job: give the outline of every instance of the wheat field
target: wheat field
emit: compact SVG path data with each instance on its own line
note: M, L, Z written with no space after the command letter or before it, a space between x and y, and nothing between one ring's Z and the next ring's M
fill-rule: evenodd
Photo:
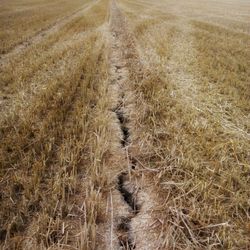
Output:
M246 0L153 0L0 0L0 229L0 249L23 249L32 250L53 249L109 250L232 249L247 250L250 246L250 2Z

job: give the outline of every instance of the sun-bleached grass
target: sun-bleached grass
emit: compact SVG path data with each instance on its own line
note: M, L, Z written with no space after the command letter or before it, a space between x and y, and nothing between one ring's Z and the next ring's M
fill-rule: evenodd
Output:
M234 106L241 109L245 114L249 113L250 85L249 84L250 80L249 76L250 74L248 64L249 56L249 51L248 47L250 36L225 29L217 26L202 22L194 21L193 24L196 29L194 35L196 39L196 45L199 52L198 56L199 65L199 69L204 76L205 74L210 83L210 88L215 88L221 94L230 98Z
M161 207L155 208L158 212L157 216L164 222L160 234L163 239L160 249L198 249L203 248L246 249L249 242L249 212L248 195L250 190L248 186L249 156L249 137L248 122L246 114L249 104L249 100L247 96L248 78L246 63L249 58L246 49L248 38L240 33L233 37L226 31L219 30L216 34L216 27L195 22L194 38L194 46L198 51L197 61L185 66L201 83L193 92L191 101L185 97L185 91L180 91L174 79L167 76L166 71L168 60L175 51L173 50L175 38L178 34L179 27L173 28L173 32L160 32L156 22L144 21L143 32L134 32L140 53L145 57L143 65L154 65L154 69L145 67L136 73L137 69L134 64L131 68L131 77L136 95L136 104L131 126L135 129L133 134L134 144L131 153L145 167L154 170L157 174L151 174L152 182L165 202ZM137 21L135 12L140 11L135 8L134 15L126 15L130 25L136 31L140 30L144 19L139 16ZM213 30L213 34L207 31L200 31L205 27ZM140 72L140 78L136 78L137 73ZM137 60L136 50L134 60ZM200 70L203 75L199 76Z
M7 120L1 132L2 136L1 159L1 175L5 177L5 181L9 185L2 191L5 197L11 196L16 206L12 208L12 202L4 203L1 212L5 214L2 218L2 226L6 231L7 243L12 242L13 236L23 230L28 224L34 213L39 211L44 221L50 221L54 214L60 214L58 210L66 205L69 194L75 194L77 173L80 171L75 167L81 158L81 154L84 149L86 128L86 124L82 122L80 118L86 115L84 109L89 106L81 102L81 93L85 92L86 85L85 81L80 79L85 76L83 71L86 65L77 60L73 65L74 61L71 61L71 66L64 70L64 75L57 80L52 80L48 87L34 98L33 104L24 111ZM47 232L41 232L42 228L38 227L38 242L42 241L46 246L58 242L54 235L54 230L51 229ZM70 150L64 147L74 147L70 153L70 164L64 164L68 157L67 154L60 154L60 147L66 151ZM22 222L18 227L16 221L9 221L14 218ZM74 77L68 73L72 71L72 65L74 68ZM15 170L15 175L13 176L5 173L10 173ZM47 236L41 239L40 233ZM78 140L73 134L78 133ZM47 199L48 194L50 198L50 203ZM93 43L92 38L88 43ZM62 202L58 205L58 199ZM71 141L72 145L67 141ZM6 209L9 213L5 213ZM50 232L53 233L51 237Z
M1 73L0 75L2 83L1 90L3 98L8 102L9 99L18 92L20 92L20 87L26 93L28 92L26 88L34 89L38 86L42 86L48 77L52 74L60 73L64 59L69 52L72 41L81 41L86 32L102 24L105 19L106 14L103 8L103 4L101 5L93 5L88 12L86 12L84 16L74 18L71 22L65 24L61 29L40 42L40 43L33 45L21 53L14 57L11 57L1 68ZM95 20L90 17L96 16Z
M52 2L50 1L29 1L25 0L19 1L13 0L11 1L5 1L1 2L0 18L0 22L2 27L0 34L1 47L0 48L0 53L6 53L19 44L27 40L39 32L49 27L54 24L57 20L61 19L66 16L71 14L84 6L88 1L84 1L84 2L77 0L72 1L58 0Z
M249 240L249 127L247 117L249 109L248 82L249 74L247 64L249 57L246 45L249 40L248 36L236 33L205 23L194 21L189 23L172 13L153 5L121 0L119 4L127 19L120 18L116 29L122 28L121 53L126 63L128 82L124 88L127 115L132 144L128 148L127 154L137 162L135 171L143 171L151 189L160 200L159 207L153 207L149 214L154 216L159 249L247 249ZM97 249L101 238L111 231L110 242L112 242L116 218L107 218L109 193L114 189L117 174L128 167L120 146L121 132L114 110L117 104L113 100L109 76L109 48L105 39L109 0L96 1L81 17L77 17L64 25L54 34L47 37L35 45L31 45L15 57L9 59L3 66L0 79L5 83L1 90L7 101L2 103L0 137L0 181L1 191L0 228L0 248L7 249ZM185 46L183 60L179 62L180 70L173 74L168 72L174 69L168 66L176 59L175 54L182 42ZM192 76L188 89L177 75ZM191 61L185 60L189 51L196 51ZM183 30L187 40L180 41ZM117 209L110 200L111 209Z
M69 246L84 249L95 249L96 227L98 222L102 221L102 211L100 211L102 193L111 182L112 177L107 178L112 167L107 171L110 158L113 148L114 138L110 120L112 103L106 94L108 90L107 67L105 45L101 33L98 29L106 20L108 1L102 1L93 6L82 20L73 24L68 31L73 33L85 31L84 24L92 28L91 32L87 33L82 37L71 41L69 46L61 54L53 53L48 61L48 65L43 67L43 71L34 70L37 79L46 78L44 85L33 89L23 91L23 96L17 96L13 101L11 110L6 113L1 121L1 145L0 149L1 167L0 171L1 177L1 248L30 249L57 247L62 248ZM16 85L16 91L32 77L27 75L24 80L18 80L20 85ZM57 70L56 74L46 76L45 71L52 69ZM36 57L32 57L32 47L28 55L36 64ZM28 61L22 65L24 71L30 67ZM62 44L67 34L57 43ZM58 60L62 64L59 69Z

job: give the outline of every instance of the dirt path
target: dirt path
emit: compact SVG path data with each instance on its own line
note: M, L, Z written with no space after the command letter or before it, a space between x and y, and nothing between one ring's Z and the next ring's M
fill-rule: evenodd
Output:
M28 40L21 43L16 46L9 52L0 56L0 65L2 65L6 63L12 58L17 56L23 52L32 45L34 45L39 44L42 40L47 38L47 37L60 30L63 26L72 21L76 18L82 16L84 12L90 9L93 5L97 3L97 1L85 4L82 8L58 20L53 24L49 27L44 29L37 33L29 39Z
M122 162L123 170L117 176L117 182L115 187L110 192L107 206L109 222L105 229L99 230L99 234L102 234L105 242L97 249L158 249L159 243L157 239L160 233L156 233L159 228L159 221L155 220L154 213L154 209L157 205L157 198L155 192L150 186L149 178L136 159L132 157L133 131L130 114L133 110L133 101L136 96L131 87L130 68L132 65L126 57L131 52L135 50L130 43L125 18L117 6L114 0L110 7L110 13L109 28L107 31L107 38L109 50L110 74L110 93L114 103L114 107L112 111L117 119L113 121L119 125L121 138L120 145L122 152L124 161Z

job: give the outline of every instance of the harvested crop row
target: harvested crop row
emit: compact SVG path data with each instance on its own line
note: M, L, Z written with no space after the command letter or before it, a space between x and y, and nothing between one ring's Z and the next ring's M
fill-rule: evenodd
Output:
M22 91L22 98L30 92L37 91L37 88L40 88L45 85L49 78L54 77L62 72L66 62L70 63L71 50L76 49L77 46L84 41L84 37L88 31L89 32L103 24L106 15L105 10L105 5L108 5L104 2L94 5L86 12L84 17L79 17L74 19L69 23L65 24L60 30L43 40L38 44L32 45L19 55L18 55L1 65L1 71L0 75L2 84L1 87L1 105L3 108L6 104L11 105L13 101L17 98L16 95L20 95L20 88ZM93 20L93 16L97 17Z
M192 248L202 248L210 246L223 247L227 249L237 248L245 249L249 243L248 230L248 212L249 208L248 199L249 189L247 185L249 178L247 173L249 169L249 136L247 129L247 119L243 116L238 117L244 124L238 123L237 117L229 113L228 117L233 126L228 128L224 114L215 103L219 99L214 99L217 95L212 88L203 88L198 81L204 81L196 70L212 59L202 57L201 61L195 61L195 56L189 54L197 48L192 45L199 46L198 53L204 53L205 49L212 46L220 53L230 56L232 60L239 61L245 65L245 59L241 60L237 59L240 54L224 53L219 44L210 41L204 46L206 39L201 38L201 31L193 38L191 24L183 17L177 17L176 26L171 23L161 27L167 31L159 33L159 28L157 22L145 24L142 32L136 34L137 47L149 67L148 71L144 71L142 78L138 78L138 71L131 72L134 77L134 88L137 93L135 113L132 119L134 131L134 152L139 149L134 156L144 166L156 172L152 177L152 183L166 201L162 207L157 207L158 215L163 222L160 235L165 237L159 249L173 248L177 249ZM134 6L134 15L128 15L127 18L134 30L138 30L137 26L144 22L140 14ZM220 64L220 68L211 66L216 70L216 77L223 77L224 72L228 70L226 64ZM242 86L247 89L246 74L237 73L231 72L237 79L242 76ZM241 101L236 99L243 109L247 109L249 100L242 96ZM235 95L230 93L230 86L226 95L233 100ZM179 66L177 74L173 73L175 65ZM210 67L209 72L204 73L207 77L213 71ZM157 21L157 16L152 10L152 14ZM176 54L179 49L181 53L179 58ZM238 107L232 106L232 110L236 111ZM183 38L182 34L186 34L184 40L178 40ZM215 39L210 34L208 39ZM219 53L218 58L224 59ZM127 4L121 1L121 6ZM241 51L245 55L246 49ZM154 66L154 73L150 70ZM224 50L228 49L224 44ZM185 86L186 81L190 85ZM193 65L197 66L195 71Z
M17 105L1 122L1 146L0 150L1 164L1 246L5 249L11 248L22 249L46 248L52 246L62 247L69 244L79 248L94 248L96 222L101 195L100 188L104 188L107 183L102 165L108 156L112 146L105 147L102 142L111 136L112 131L108 128L109 122L106 106L110 103L106 95L102 96L105 91L106 72L105 49L100 32L93 30L84 37L84 43L77 40L72 42L71 46L72 50L67 51L63 61L64 65L60 74L48 79L43 88L33 92L28 103L20 98ZM97 17L95 25L97 29L105 20L107 1L102 1L99 8L95 9L97 16L103 18L101 23ZM99 84L100 80L104 84Z
M30 2L26 1L17 1L14 0L6 2L1 2L0 21L2 28L0 34L0 39L1 43L0 50L0 54L8 53L12 49L19 44L27 41L33 36L47 29L65 17L72 14L75 11L79 10L83 5L82 1L76 0L72 1L58 0L52 2L50 1L34 1ZM89 1L83 1L86 3Z
M56 178L58 165L62 160L57 153L61 145L73 136L75 131L84 130L84 123L80 123L80 129L76 123L71 123L78 117L80 120L79 112L84 113L84 107L82 102L79 103L79 91L83 95L86 83L80 78L84 78L84 69L86 66L84 61L79 61L75 63L74 78L66 76L72 71L72 65L59 80L52 81L48 87L34 99L31 106L13 117L8 119L3 125L1 131L1 175L4 181L2 183L2 195L5 201L10 201L2 203L1 227L5 230L7 238L11 238L17 234L25 228L32 217L34 211L48 214L48 218L53 217L53 210L56 206L57 200L64 190L60 190L64 185L65 178L64 175L67 175L67 168L61 169L63 175ZM76 175L76 170L73 165L73 170L71 174ZM47 195L50 195L50 203L46 199ZM54 185L58 185L57 189L60 188L56 193ZM72 108L76 113L70 114ZM77 104L81 106L77 108L73 107ZM81 140L84 145L83 137ZM14 171L15 175L10 174ZM94 42L90 39L90 43Z
M203 75L207 78L210 84L210 89L216 91L223 96L227 97L228 102L232 103L231 109L237 109L245 115L249 114L250 84L250 71L248 65L250 54L248 47L250 40L250 36L248 35L235 32L213 25L203 22L194 21L193 24L196 29L194 33L197 49L199 53L198 56L199 69ZM217 56L214 56L215 52Z

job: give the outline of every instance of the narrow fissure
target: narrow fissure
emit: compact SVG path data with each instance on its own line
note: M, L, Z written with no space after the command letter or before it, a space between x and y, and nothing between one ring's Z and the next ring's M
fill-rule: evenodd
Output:
M133 191L127 190L126 183L129 179L127 172L122 172L117 178L117 189L120 193L123 199L129 207L131 211L131 215L128 217L120 217L117 226L117 231L119 243L122 249L131 250L136 248L136 245L134 241L133 236L131 233L131 225L130 227L131 220L139 211L139 207L136 201L136 197ZM129 145L130 141L130 134L129 129L126 125L129 119L124 114L122 101L114 111L119 122L121 131L122 131L122 135L121 146L125 149ZM136 161L129 159L130 167L135 170ZM122 100L124 97L124 93L122 93Z
M132 192L128 187L132 184L129 185L129 177L128 172L123 172L117 176L117 189L120 193L124 201L129 207L131 211L129 216L125 217L120 217L117 226L116 231L117 229L117 234L120 246L122 249L131 250L136 248L136 245L133 236L131 232L131 219L136 216L139 211L139 206L136 201L136 196L132 188ZM126 93L121 92L120 97L121 101L119 102L117 107L114 111L119 122L120 127L122 134L121 146L125 151L130 142L130 132L127 124L129 120L125 115L124 109L124 104L123 100ZM128 155L129 159L129 164L131 169L135 169L136 163L135 159L130 159L130 155Z
M115 110L115 112L120 124L120 128L122 132L122 137L121 144L123 148L127 146L128 144L129 146L129 141L130 133L128 127L126 126L127 120L124 115L124 113L121 106L117 106L119 107Z
M133 214L137 214L139 211L139 207L137 203L136 202L136 198L133 192L128 191L125 186L124 184L128 175L128 174L124 172L125 173L121 173L118 177L118 189L122 196L124 200L129 206L132 210Z
M127 71L125 59L123 55L124 44L123 43L124 37L121 31L123 27L121 14L114 0L111 6L111 22L110 20L112 41L111 48L111 63L112 85L115 84L117 87L115 91L118 91L118 98L116 106L113 111L115 114L122 134L120 144L123 149L125 154L128 159L129 168L134 171L136 167L136 160L131 157L128 149L131 142L131 132L128 125L129 121L129 118L126 112L126 93L123 85L127 82ZM132 219L139 213L140 207L137 202L137 195L135 191L135 187L131 181L131 176L129 173L130 170L121 172L117 177L117 183L116 188L119 192L127 208L128 214L118 217L116 221L116 234L120 245L120 249L127 250L131 250L136 248L136 244L131 226Z
M131 222L131 218L125 217L121 217L119 223L117 227L118 237L119 243L121 248L128 250L132 250L136 248L136 246L132 236L131 235L131 228L130 224Z

